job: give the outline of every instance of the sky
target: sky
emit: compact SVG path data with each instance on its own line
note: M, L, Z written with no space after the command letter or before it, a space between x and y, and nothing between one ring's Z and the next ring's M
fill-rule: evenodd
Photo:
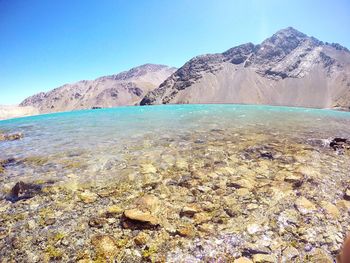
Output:
M257 44L281 29L290 26L306 34L328 42L336 42L350 48L350 0L344 0L287 0L139 0L61 0L57 1L37 0L0 0L0 104L17 104L30 95L43 91L48 91L64 84L86 79L94 79L100 76L114 74L147 63L153 63L179 67L192 57L202 54L222 52L237 45L249 42Z

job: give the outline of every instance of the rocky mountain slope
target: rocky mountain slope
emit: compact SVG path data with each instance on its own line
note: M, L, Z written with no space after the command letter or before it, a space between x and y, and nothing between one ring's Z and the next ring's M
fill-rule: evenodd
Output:
M176 103L237 103L299 106L321 108L350 108L350 51L338 44L325 43L289 27L278 32L258 45L248 43L232 48L221 54L211 54L199 56L192 59L174 73L156 89L148 93L141 101L140 105Z
M108 107L126 105L133 105L139 103L145 94L157 87L168 77L175 72L176 68L172 68L162 65L146 64L115 75L101 77L94 80L85 80L72 84L67 84L46 93L42 92L25 99L19 106L31 106L38 109L42 113L65 111L81 109L87 109L95 107Z

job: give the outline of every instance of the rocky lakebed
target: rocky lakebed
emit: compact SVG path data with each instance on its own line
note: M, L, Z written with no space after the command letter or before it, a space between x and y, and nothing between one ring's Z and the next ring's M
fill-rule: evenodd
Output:
M3 153L0 163L0 262L233 262L237 263L260 262L334 262L345 238L350 229L350 141L344 137L326 137L330 133L318 134L306 129L304 133L297 129L298 136L279 132L275 127L261 126L198 129L176 132L170 136L163 133L156 136L151 134L141 135L136 142L125 144L118 149L119 157L95 161L99 153L105 154L107 148L93 154L85 148L78 150L70 146L67 152L53 151L46 155L30 152L30 156L20 155L12 157ZM10 129L3 128L0 138L0 146L8 153L29 139L32 130L26 126L20 126L20 133L7 133ZM113 155L114 144L107 144Z

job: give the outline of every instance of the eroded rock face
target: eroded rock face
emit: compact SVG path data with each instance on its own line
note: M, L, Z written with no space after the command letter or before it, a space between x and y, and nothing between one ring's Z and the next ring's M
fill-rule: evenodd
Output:
M350 93L347 88L350 84L350 52L338 44L325 43L289 27L279 31L258 45L248 43L232 48L221 54L212 54L195 57L186 63L166 80L156 89L148 93L141 101L141 105L176 103L243 103L319 107L340 107L347 108L350 104L343 99L350 97ZM329 86L329 94L322 94L334 100L330 102L314 96L314 91L323 92ZM344 92L340 96L339 92Z

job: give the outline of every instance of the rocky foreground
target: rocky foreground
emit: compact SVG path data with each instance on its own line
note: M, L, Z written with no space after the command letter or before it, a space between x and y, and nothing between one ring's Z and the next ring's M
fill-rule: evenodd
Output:
M164 155L160 163L138 160L138 177L127 177L120 181L106 180L104 184L79 183L79 174L69 174L63 181L43 180L29 182L5 183L6 171L13 165L26 164L37 168L47 164L47 157L18 160L1 160L0 180L4 197L0 200L0 262L198 262L333 262L339 252L343 241L350 228L349 211L350 207L349 154L350 142L342 138L326 141L311 140L306 142L269 137L264 134L244 135L244 139L238 144L232 139L241 135L226 134L223 130L213 129L207 138L185 138L193 143L190 148L184 145L178 155ZM175 141L162 141L171 147Z

